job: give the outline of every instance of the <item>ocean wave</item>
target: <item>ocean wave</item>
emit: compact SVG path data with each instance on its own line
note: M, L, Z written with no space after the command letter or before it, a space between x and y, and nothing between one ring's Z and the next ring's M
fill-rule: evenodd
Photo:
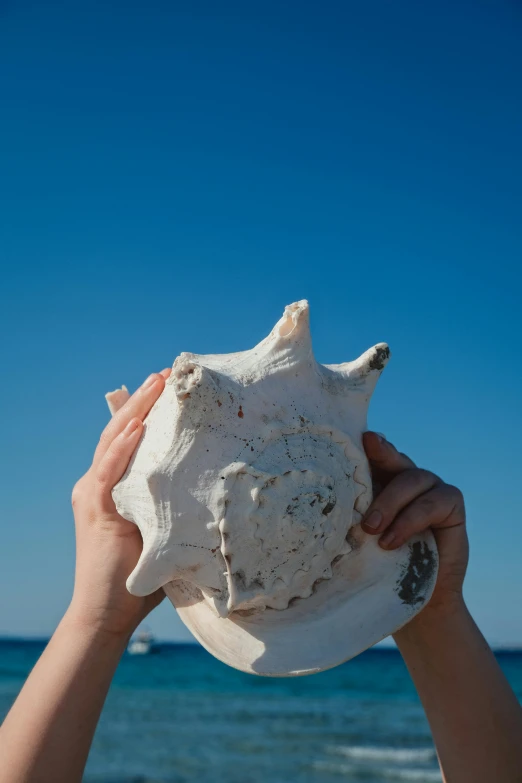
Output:
M381 774L387 779L392 780L413 781L416 783L441 783L442 779L441 774L438 770L433 770L411 769L384 770Z
M389 780L402 781L409 781L413 783L441 783L442 779L439 771L413 768L403 768L387 769L380 767L378 770L379 777ZM312 765L315 770L346 776L351 778L355 775L360 774L361 767L356 764L351 764L322 761L317 761Z
M335 753L356 760L364 761L365 760L379 762L408 763L430 762L436 759L436 754L434 748L402 748L367 746L330 746L326 748L328 753Z

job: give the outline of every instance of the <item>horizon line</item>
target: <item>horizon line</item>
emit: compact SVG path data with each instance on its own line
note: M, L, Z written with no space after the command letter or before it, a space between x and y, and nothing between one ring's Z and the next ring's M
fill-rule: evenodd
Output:
M53 636L26 636L6 635L0 633L0 644L7 642L42 644L47 644ZM154 638L154 643L162 645L179 646L191 646L206 650L196 639L190 640L178 640ZM498 653L522 653L522 644L500 644L496 645L490 645L493 652ZM384 651L392 651L400 654L398 648L391 640L390 643L383 644L380 642L362 652L368 652L373 651L377 652Z

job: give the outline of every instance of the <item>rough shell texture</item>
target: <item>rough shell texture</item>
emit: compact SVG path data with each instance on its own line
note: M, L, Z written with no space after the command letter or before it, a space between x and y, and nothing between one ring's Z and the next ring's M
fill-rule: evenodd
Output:
M127 583L130 593L144 596L162 586L188 627L209 651L230 665L252 673L277 676L311 673L339 664L395 631L415 614L430 597L436 577L437 553L431 533L420 535L398 551L386 552L358 525L371 500L371 477L361 441L371 392L390 354L387 345L379 344L353 362L325 366L317 363L312 353L307 301L289 305L269 336L252 350L234 354L201 356L183 352L176 360L164 391L146 420L144 435L129 468L113 493L119 513L139 526L144 544L142 556ZM124 388L107 396L112 413L124 403L129 393Z

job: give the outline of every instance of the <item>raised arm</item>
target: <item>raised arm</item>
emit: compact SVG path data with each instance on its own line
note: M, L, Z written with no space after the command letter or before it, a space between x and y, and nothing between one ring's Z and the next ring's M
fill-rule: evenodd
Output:
M522 783L522 710L493 654L465 606L462 590L468 559L468 545L463 497L460 492L430 472L418 469L411 460L376 433L365 433L365 448L371 463L376 484L381 488L367 512L362 527L369 533L380 536L381 547L392 549L406 542L413 533L431 527L436 538L440 559L439 574L434 595L426 608L394 636L415 684L429 721L446 783Z
M130 636L139 623L163 599L163 590L145 598L132 597L125 588L126 578L136 565L142 546L138 528L118 515L110 491L123 474L142 433L144 418L161 393L169 370L152 375L115 415L103 433L90 468L77 484L73 493L77 548L75 584L72 601L50 642L34 668L0 729L1 783L73 783L81 781L91 742L112 677Z

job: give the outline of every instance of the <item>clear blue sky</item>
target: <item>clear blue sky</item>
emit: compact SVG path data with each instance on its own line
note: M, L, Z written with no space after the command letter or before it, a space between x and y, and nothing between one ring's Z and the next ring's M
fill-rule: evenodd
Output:
M492 643L522 644L521 396L522 124L522 5L504 0L383 1L261 2L18 2L0 4L0 215L2 370L0 633L45 635L51 632L70 598L75 542L69 500L72 485L85 469L108 415L103 394L123 382L133 388L151 371L170 365L179 351L224 352L249 348L266 335L288 302L310 299L315 350L319 362L342 362L385 339L394 353L376 391L369 421L415 459L465 490L473 555L466 588L470 607ZM165 639L189 637L171 607L164 604L151 619L152 630Z

